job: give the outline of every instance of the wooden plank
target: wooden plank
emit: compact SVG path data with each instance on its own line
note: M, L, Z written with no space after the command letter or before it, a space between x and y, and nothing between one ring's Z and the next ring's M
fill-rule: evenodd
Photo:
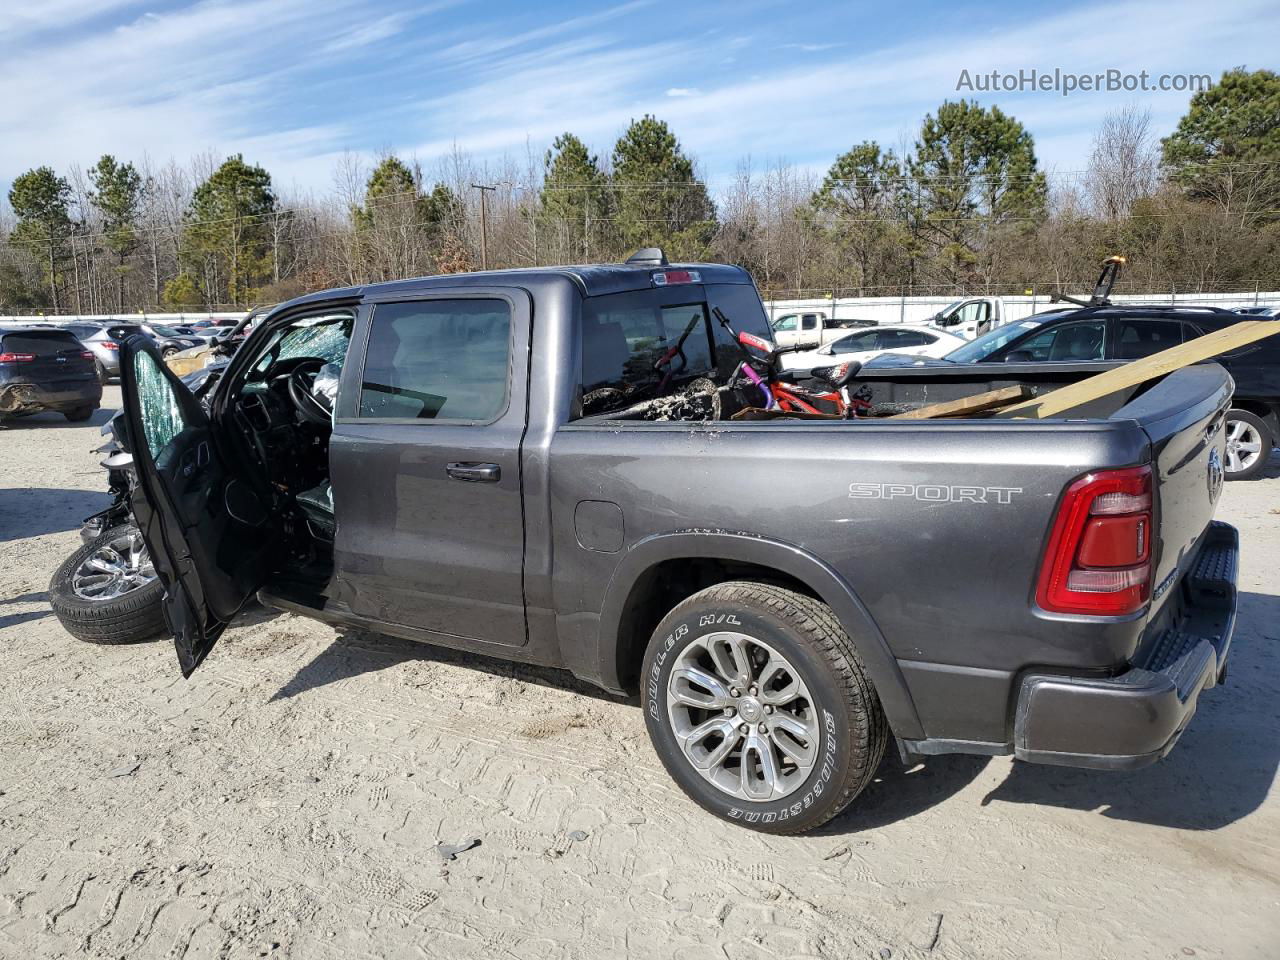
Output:
M996 412L994 417L1051 418L1087 403L1175 371L1185 366L1208 359L1280 333L1280 321L1273 319L1245 321L1085 379Z
M935 403L913 410L891 416L884 419L927 419L949 417L958 418L1004 406L1026 399L1032 395L1032 389L1025 385L1013 385L962 398Z

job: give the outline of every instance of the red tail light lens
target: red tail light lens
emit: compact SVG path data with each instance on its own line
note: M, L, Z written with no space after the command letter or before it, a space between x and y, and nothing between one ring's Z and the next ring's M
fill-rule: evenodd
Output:
M94 354L90 351L86 350L81 352L80 356L84 359L89 360L94 360Z
M102 341L101 346L110 351L114 351L119 349L119 343L112 341Z
M1073 482L1067 489L1057 513L1042 562L1037 591L1037 605L1050 612L1101 615L1123 615L1139 611L1149 598L1151 575L1152 503L1151 468L1141 467L1095 472Z
M0 354L0 363L13 363L34 361L36 355L29 353L4 352Z

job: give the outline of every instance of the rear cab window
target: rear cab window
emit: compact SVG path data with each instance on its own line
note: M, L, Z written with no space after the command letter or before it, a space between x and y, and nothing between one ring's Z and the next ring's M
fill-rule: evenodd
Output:
M580 380L583 417L607 414L674 391L700 377L723 385L743 357L722 326L713 320L711 310L718 305L736 329L771 340L769 324L755 287L745 284L706 284L647 289L585 298L582 311Z

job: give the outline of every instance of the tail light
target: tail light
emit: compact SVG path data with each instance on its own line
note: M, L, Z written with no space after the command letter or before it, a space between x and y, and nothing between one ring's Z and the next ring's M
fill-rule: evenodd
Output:
M13 363L34 361L36 355L29 353L4 352L0 354L0 363Z
M102 341L100 346L110 351L115 351L119 349L119 345L116 341Z
M85 350L80 353L81 358L88 360L93 360L95 356L91 351Z
M1151 467L1140 467L1094 472L1078 479L1068 487L1057 513L1041 565L1036 598L1039 607L1050 612L1101 615L1126 615L1140 610L1150 597L1152 537L1152 496Z

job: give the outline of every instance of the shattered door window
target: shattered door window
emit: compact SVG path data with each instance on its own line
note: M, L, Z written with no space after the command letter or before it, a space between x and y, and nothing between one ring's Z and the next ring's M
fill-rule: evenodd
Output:
M184 429L185 423L171 384L150 354L145 352L137 352L133 359L143 431L148 450L153 461L158 459L162 450Z

